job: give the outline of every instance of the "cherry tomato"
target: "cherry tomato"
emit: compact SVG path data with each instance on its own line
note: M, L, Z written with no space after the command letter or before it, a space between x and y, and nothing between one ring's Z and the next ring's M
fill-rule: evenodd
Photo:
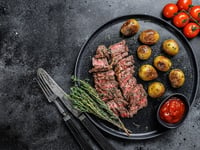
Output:
M192 38L196 37L199 33L200 32L199 27L196 23L191 23L193 22L189 23L183 28L183 32L186 37L188 38Z
M178 0L177 5L180 11L181 10L188 10L190 5L192 5L192 0Z
M162 12L165 17L167 18L171 18L175 15L174 14L178 12L178 8L176 4L170 3L169 3L165 5Z
M189 17L186 13L182 12L178 13L175 17L174 15L173 22L173 23L176 27L181 28L185 26L185 25L189 23Z
M196 6L193 6L190 10L190 14L195 20L200 21L200 5Z

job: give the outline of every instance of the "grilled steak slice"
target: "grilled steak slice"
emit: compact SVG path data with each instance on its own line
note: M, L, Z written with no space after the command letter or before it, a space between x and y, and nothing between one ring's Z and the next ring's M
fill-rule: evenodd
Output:
M93 68L88 72L97 72L110 70L110 69L113 67L109 65L107 59L108 58L97 58L93 57L92 60Z
M115 99L113 100L112 100L108 102L107 103L108 107L118 116L125 118L129 117L129 112L124 106L123 102L120 101L120 99Z
M109 81L107 80L103 80L105 81L101 80L99 82L96 80L98 82L95 82L95 85L100 88L103 89L117 88L118 86L118 82L114 80Z
M113 58L112 56L112 60L111 65L115 65L122 59L127 56L128 56L128 52L124 52L124 53L117 55L116 54Z
M93 75L94 79L95 87L97 91L101 96L102 100L106 101L111 100L114 98L113 92L114 94L115 92L115 88L116 90L118 86L118 82L115 80L114 71L112 70L110 70L106 72L102 72L94 73Z
M113 98L117 98L121 99L121 102L123 102L123 106L128 105L128 104L124 99L121 92L118 88L118 82L115 80L114 73L113 71L109 71L106 73L107 72L95 73L94 78L95 87L97 91L101 96L102 100L106 101L111 100L115 99ZM109 79L108 76L103 77L103 75L105 75L108 74L110 75Z
M115 80L115 75L114 77L115 73L113 70L108 70L110 71L103 72L99 72L93 73L93 75L94 79L98 79L98 80L102 79L107 80Z
M93 57L98 58L107 58L109 61L110 57L109 52L105 45L99 45L96 51L96 55Z
M114 70L117 74L132 66L133 66L134 60L133 61L133 56L131 55L127 57L120 60L116 65L115 69Z
M137 84L133 89L133 93L130 97L129 100L130 100L129 104L130 110L132 109L135 111L130 111L130 117L131 117L135 114L136 114L138 110L142 108L147 106L147 99L146 92L144 90L142 85L141 84ZM134 109L137 108L136 110Z
M111 65L114 65L118 63L121 59L127 56L128 56L128 51L125 40L121 41L121 42L111 45L109 48L112 59Z
M127 68L121 72L117 73L115 73L117 77L117 81L118 80L121 87L124 87L124 83L125 85L129 79L130 80L133 76L134 70L134 66L130 66L132 67Z
M112 58L118 55L120 55L125 52L128 52L128 49L127 49L125 40L121 40L123 41L117 43L110 46L109 48L111 55Z

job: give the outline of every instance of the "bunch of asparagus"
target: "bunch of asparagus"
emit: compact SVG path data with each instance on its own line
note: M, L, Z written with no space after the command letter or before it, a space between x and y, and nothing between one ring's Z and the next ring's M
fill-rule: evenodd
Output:
M83 112L91 113L92 114L98 117L111 123L119 128L123 130L129 135L130 131L126 128L118 116L115 115L108 107L105 103L105 102L101 100L96 91L89 83L83 80L78 79L74 77L72 77L72 81L77 83L69 90L71 90L69 95L68 96L70 100L71 100L74 107L75 108Z

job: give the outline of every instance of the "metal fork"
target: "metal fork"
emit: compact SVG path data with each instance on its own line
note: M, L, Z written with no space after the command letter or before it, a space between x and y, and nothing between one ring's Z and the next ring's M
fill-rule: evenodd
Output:
M43 82L41 78L38 78L37 81L39 85L42 90L48 101L48 102L52 103L53 102L57 107L59 111L63 116L63 121L64 119L65 123L79 145L80 145L81 149L86 150L92 150L92 148L88 143L84 137L83 133L81 132L80 131L79 127L77 126L77 122L75 122L74 118L66 111L64 110L63 106L59 103L58 98L52 91L45 82Z

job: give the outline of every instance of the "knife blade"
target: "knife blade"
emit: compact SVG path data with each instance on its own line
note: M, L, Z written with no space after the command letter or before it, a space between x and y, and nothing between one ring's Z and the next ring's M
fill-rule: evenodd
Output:
M52 78L44 69L40 68L39 68L37 72L39 77L40 75L46 82L54 93L59 97L61 101L72 114L78 119L79 119L82 124L87 130L90 134L95 140L98 144L103 150L115 150L115 149L108 141L104 136L96 127L87 117L85 114L73 108L71 101L67 99L67 95L64 91Z

